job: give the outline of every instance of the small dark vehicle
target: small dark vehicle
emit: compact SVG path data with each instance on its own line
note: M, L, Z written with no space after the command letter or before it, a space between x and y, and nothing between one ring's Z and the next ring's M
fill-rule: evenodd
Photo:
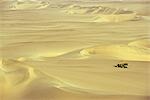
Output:
M128 63L121 63L123 64L118 64L115 66L113 67L124 68L128 68Z

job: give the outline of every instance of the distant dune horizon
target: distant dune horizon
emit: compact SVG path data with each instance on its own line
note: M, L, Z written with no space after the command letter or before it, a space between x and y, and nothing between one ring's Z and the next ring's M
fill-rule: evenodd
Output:
M0 4L0 83L0 100L148 100L150 97L150 71L150 35L149 31L150 21L150 3L142 3L147 0L124 0L123 2L119 1L105 0L48 0L48 2L42 2L46 0L28 0L33 2L22 2L22 0L11 1L9 0L3 0Z

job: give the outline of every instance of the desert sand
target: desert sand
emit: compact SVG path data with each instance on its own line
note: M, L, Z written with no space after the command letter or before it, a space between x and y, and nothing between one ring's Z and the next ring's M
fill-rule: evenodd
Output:
M45 2L40 1L36 2L36 0L32 1L32 3L26 2L4 0L0 2L0 78L0 100L149 100L150 98L150 41L149 37L150 15L149 10L150 4L147 2L123 2L125 3L117 2L96 2L88 0L86 1L71 1L65 0L55 1L51 0L51 1L46 0ZM118 68L113 66L122 63L128 63L128 68ZM100 7L101 7L107 11L100 10ZM112 13L117 10L117 14ZM129 15L125 12L130 12Z

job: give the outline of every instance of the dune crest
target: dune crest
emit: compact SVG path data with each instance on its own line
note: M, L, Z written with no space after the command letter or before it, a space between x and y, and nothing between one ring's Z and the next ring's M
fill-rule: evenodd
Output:
M11 97L15 98L16 94L19 94L23 92L28 85L29 84L36 78L36 75L33 68L30 66L16 60L10 59L3 59L2 61L2 65L0 69L0 75L1 75L3 80L1 84L1 80L0 83L0 88L4 94L3 93L4 97L4 100L10 100ZM2 88L1 86L2 84ZM1 92L0 94L1 96ZM18 95L17 97L19 97Z
M133 46L141 48L149 48L150 50L150 39L142 39L144 40L140 40L131 42L127 45L132 46Z
M149 47L149 43L147 41L146 43L144 39L143 41L137 41L129 43L129 45L114 45L100 46L96 46L84 49L79 53L83 56L98 55L99 55L106 54L102 56L111 57L113 59L126 60L141 61L150 61L150 48L147 47Z
M0 27L0 38L1 42L0 51L0 100L148 100L150 95L149 79L150 81L149 73L150 57L149 30L149 16L144 16L145 11L150 4L140 3L104 3L93 2L81 2L81 0L67 0L51 0L3 0L0 4L1 19L2 27ZM139 21L135 21L140 19L137 15L142 16L143 19ZM46 1L50 1L50 7L48 3L48 6ZM100 0L93 0L98 2ZM128 21L133 19L134 21Z
M48 7L49 6L49 2L45 1L15 1L17 2L10 3L9 8L9 10L20 10L33 9L43 9Z
M124 21L139 20L140 17L137 16L136 12L123 9L113 8L102 6L89 6L73 5L67 5L62 8L64 8L64 12L68 14L77 14L88 15L86 14L90 15L94 15L95 16L94 21L97 22L120 22Z

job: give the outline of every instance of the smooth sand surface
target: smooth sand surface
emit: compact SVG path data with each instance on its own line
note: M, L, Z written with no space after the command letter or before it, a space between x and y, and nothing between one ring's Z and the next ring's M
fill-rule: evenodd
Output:
M86 2L52 1L48 3L51 5L40 10L34 6L34 9L30 9L32 5L27 5L26 7L19 5L17 9L13 10L8 7L14 3L3 0L0 4L0 25L1 25L0 30L0 100L150 100L150 87L149 83L150 77L150 42L149 35L150 18L148 8L150 3L102 3ZM85 11L89 10L93 12L94 7L101 6L109 8L123 9L127 9L130 11L136 12L136 16L140 19L136 20L123 20L127 17L122 15L116 18L117 20L111 17L111 21L107 22L97 21L96 18L102 15L98 13L87 14ZM73 9L65 9L69 6L79 5L87 8L85 9L77 9L77 11L85 13L65 13L70 11ZM124 63L128 63L128 68L122 68L114 67L118 64L122 64ZM109 14L102 17L110 17Z

